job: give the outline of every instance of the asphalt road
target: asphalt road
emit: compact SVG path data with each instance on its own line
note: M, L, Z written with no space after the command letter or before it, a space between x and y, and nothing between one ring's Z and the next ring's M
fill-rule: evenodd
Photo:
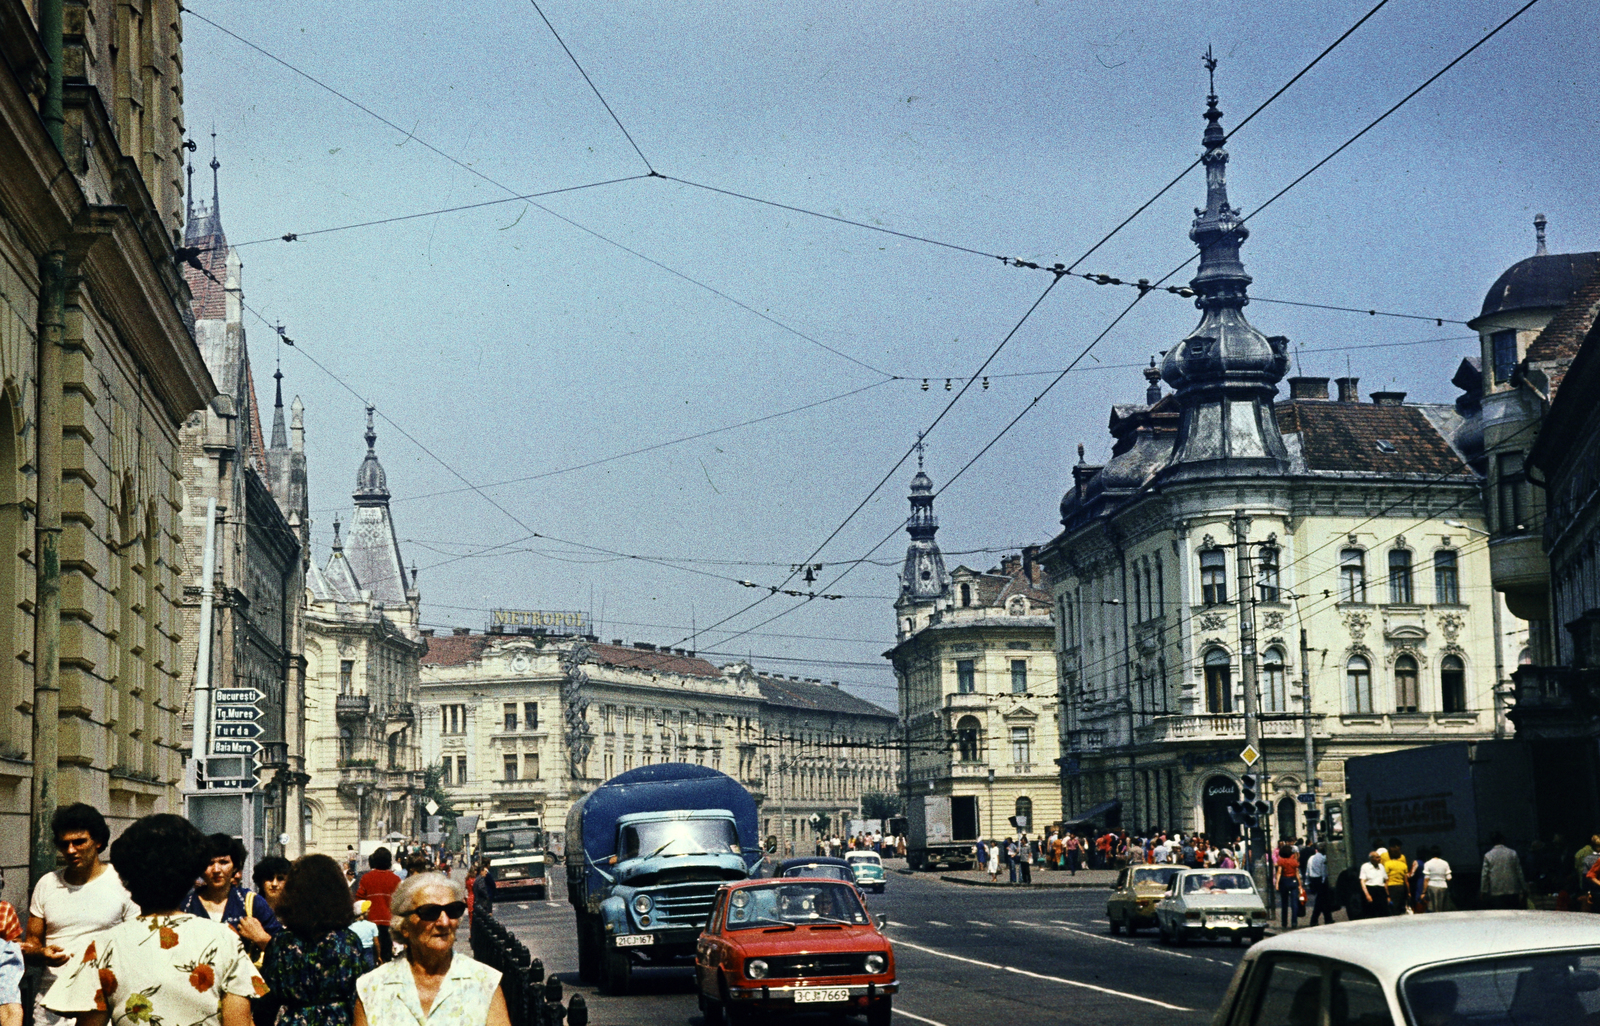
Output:
M1227 944L1195 943L1180 949L1162 947L1150 930L1135 937L1110 937L1103 913L1108 890L975 888L939 881L936 876L891 874L886 894L867 896L872 912L887 914L901 988L895 1000L896 1019L903 1026L1057 1026L1061 1024L1158 1023L1168 1026L1209 1023L1243 950ZM501 903L495 913L545 964L547 972L560 974L568 992L584 993L594 1026L704 1026L697 1007L691 969L636 969L634 995L610 998L577 983L573 915L559 874L552 874L549 902ZM839 1026L864 1020L809 1015L789 1020L797 1026Z

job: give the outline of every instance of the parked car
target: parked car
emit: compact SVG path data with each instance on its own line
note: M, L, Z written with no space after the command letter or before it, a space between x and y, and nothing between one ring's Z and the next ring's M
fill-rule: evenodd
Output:
M1356 1026L1445 1026L1585 1023L1600 1019L1600 932L1589 917L1574 913L1487 911L1401 916L1337 924L1282 934L1251 948L1240 963L1212 1026L1280 1026L1328 1022Z
M863 890L872 890L877 893L883 893L886 885L886 877L880 856L875 852L863 850L846 852L845 860L853 875L853 882Z
M1270 920L1270 914L1250 875L1245 871L1234 869L1178 869L1156 907L1157 928L1164 943L1185 943L1191 939L1228 937L1237 945L1247 938L1253 942L1261 939Z
M1124 928L1131 934L1144 927L1157 926L1156 907L1174 878L1183 867L1174 865L1134 865L1120 871L1114 890L1108 900L1106 913L1111 933L1115 934Z
M793 877L807 877L836 879L851 883L855 883L855 876L848 862L841 858L816 856L790 858L779 863L773 874L774 878Z
M782 877L729 884L720 890L696 950L696 980L699 1005L707 1026L721 1026L725 1019L739 1026L793 1011L817 1011L866 1016L868 1026L890 1026L892 996L898 990L893 949L853 884L829 878Z

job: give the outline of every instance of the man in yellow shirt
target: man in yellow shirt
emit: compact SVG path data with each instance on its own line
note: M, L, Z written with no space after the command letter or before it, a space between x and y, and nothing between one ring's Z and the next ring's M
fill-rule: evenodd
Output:
M1403 854L1398 840L1392 840L1388 846L1388 852L1383 863L1387 876L1387 889L1390 899L1390 915L1402 915L1409 908L1408 887L1410 866L1408 861Z

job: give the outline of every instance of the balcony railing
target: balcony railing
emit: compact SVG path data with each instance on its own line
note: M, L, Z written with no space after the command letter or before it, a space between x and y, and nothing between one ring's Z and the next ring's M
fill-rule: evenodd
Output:
M1163 716L1153 722L1135 727L1135 737L1139 743L1245 738L1245 720L1243 714L1196 714ZM1290 737L1302 735L1304 728L1300 720L1263 720L1260 724L1262 737Z
M989 696L981 693L952 693L945 696L945 710L982 710L987 708L989 704Z
M370 705L368 696L359 694L341 694L336 697L336 716L340 718L365 719L369 716Z

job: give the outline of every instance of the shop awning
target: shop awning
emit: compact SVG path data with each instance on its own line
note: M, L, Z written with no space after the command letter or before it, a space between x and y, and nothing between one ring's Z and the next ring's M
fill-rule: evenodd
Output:
M1078 816L1064 821L1065 826L1074 826L1089 822L1093 820L1105 817L1108 813L1121 808L1121 800L1111 800L1092 807Z

